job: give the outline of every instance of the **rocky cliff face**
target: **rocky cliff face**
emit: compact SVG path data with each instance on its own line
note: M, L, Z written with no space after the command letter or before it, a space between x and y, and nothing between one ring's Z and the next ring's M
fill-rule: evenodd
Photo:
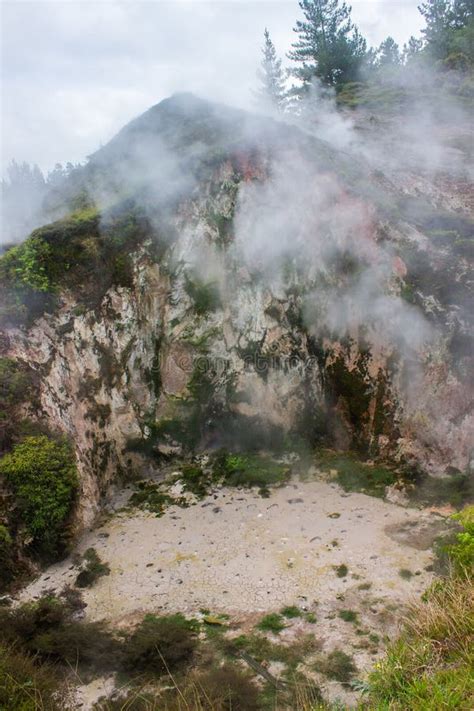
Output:
M3 354L28 364L39 376L39 406L28 414L67 434L75 444L82 485L82 521L90 521L108 487L122 477L155 469L161 457L178 452L220 447L290 448L296 437L312 445L323 443L440 475L469 468L474 428L469 382L473 359L469 317L472 304L472 232L463 180L439 175L431 192L418 188L423 177L407 172L404 181L386 175L294 127L252 117L188 97L176 97L158 105L124 129L110 144L97 153L71 188L72 217L32 234L54 252L59 223L75 253L58 268L42 262L54 300L45 300L46 290L30 284L15 293L30 315L21 322L10 312L3 320ZM113 255L116 270L112 277L100 268L109 240L119 244ZM109 217L119 204L122 216L119 224ZM5 293L16 289L9 276Z

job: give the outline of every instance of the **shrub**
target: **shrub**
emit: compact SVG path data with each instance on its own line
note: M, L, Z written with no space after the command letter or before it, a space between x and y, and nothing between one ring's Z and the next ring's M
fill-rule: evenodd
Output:
M259 690L249 674L229 664L225 664L221 667L213 668L208 670L190 674L185 678L178 681L175 688L168 688L158 696L148 691L134 690L113 700L101 700L93 707L98 711L245 711L258 711L263 708L259 700Z
M47 292L53 289L52 273L49 267L52 256L52 247L37 232L20 245L13 247L4 254L0 261L1 273L3 277L13 281L18 287L40 292Z
M17 649L0 646L0 709L11 711L59 711L65 707L65 701L66 693L56 672L53 668L46 665L38 666L33 658L23 653Z
M13 542L10 534L7 528L0 524L0 591L6 587L13 579L15 574L15 565L13 549Z
M400 577L405 580L409 580L413 577L413 573L408 569L400 569L399 572Z
M38 553L47 557L55 556L64 549L65 541L64 530L65 524L72 510L78 483L74 456L67 442L63 440L54 440L46 436L38 436L26 438L0 460L0 475L3 475L15 494L17 508L22 521L32 539L32 546Z
M130 505L135 506L154 513L159 517L163 515L167 506L175 503L174 499L168 494L164 493L161 489L161 485L146 481L137 482L137 490L131 496L129 501Z
M36 651L34 640L37 636L50 629L63 624L66 618L66 608L60 601L51 596L44 596L36 602L27 603L9 610L0 609L0 623L3 639L8 642L19 645L28 651Z
M29 394L31 386L31 378L24 368L16 361L10 358L4 357L0 357L0 408L2 409L11 407L26 400Z
M205 708L211 708L215 711L257 711L262 708L259 698L259 690L249 674L229 664L195 675L190 690L189 699L198 701Z
M384 497L386 487L394 483L398 477L393 471L381 466L373 466L361 461L353 452L339 453L328 450L320 450L316 456L316 465L323 471L337 470L337 481L344 490L350 492L357 492L362 491L367 494L378 497Z
M348 569L347 565L343 564L339 565L340 566L335 567L336 575L341 578L346 577L348 573Z
M247 487L256 486L260 487L264 489L271 485L275 485L283 483L288 480L290 473L289 468L281 464L275 463L270 459L262 456L246 454L229 454L225 452L219 452L214 459L214 472L215 476L222 478L224 483L229 486L243 486Z
M202 498L206 496L212 484L212 477L204 472L199 466L191 464L187 465L183 465L180 478L183 484L184 489L192 493L199 498Z
M18 433L19 418L20 414L17 408L19 404L27 401L31 401L33 395L32 380L31 376L27 368L19 362L7 357L0 357L0 452L9 449Z
M61 625L52 627L36 636L33 643L34 651L44 659L54 660L72 666L78 665L91 667L95 673L101 669L115 670L121 659L122 643L116 640L112 636L100 622L68 621Z
M74 620L73 613L78 607L77 600L69 596L63 601L51 596L46 596L35 602L27 603L13 609L0 610L0 626L4 640L26 653L34 654L42 660L53 660L70 665L89 664L100 667L104 664L112 667L118 661L122 645L111 636L102 623L87 623Z
M194 309L197 314L203 316L210 312L215 311L221 306L221 301L218 286L215 282L206 283L201 280L194 274L192 278L186 276L185 289L188 295L194 303Z
M268 631L277 634L281 632L285 627L285 624L281 615L277 613L270 613L261 619L257 626L261 631Z
M351 622L355 623L357 620L357 614L355 611L351 610L344 609L339 611L339 617L343 620L347 622Z
M352 657L341 650L334 650L320 663L320 670L327 676L344 684L348 683L357 670Z
M132 262L128 256L151 231L148 220L131 200L126 200L101 214L92 206L77 211L60 220L35 230L23 243L10 249L0 257L0 281L2 285L2 300L6 306L2 310L0 317L7 321L17 320L28 321L56 305L55 295L65 286L76 291L78 297L93 305L99 301L110 286L114 284L129 287L133 282Z
M91 587L100 577L109 575L110 571L110 567L105 563L103 563L94 548L90 548L85 551L83 558L85 562L85 565L78 575L75 582L76 586L83 588L86 587Z
M166 617L157 617L153 615L147 615L128 640L126 645L124 665L127 670L140 673L142 672L163 675L174 671L191 662L197 646L196 633L198 629L197 623L192 620L188 620L180 613Z
M454 515L453 519L459 521L464 530L456 535L456 542L451 545L447 546L446 551L450 559L458 571L464 569L468 571L472 571L474 567L474 506L468 506L460 512Z

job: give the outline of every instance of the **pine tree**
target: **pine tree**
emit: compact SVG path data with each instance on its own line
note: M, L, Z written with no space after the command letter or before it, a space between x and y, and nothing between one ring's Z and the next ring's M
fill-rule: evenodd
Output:
M398 66L401 62L401 58L398 44L394 40L393 38L389 36L381 43L377 51L377 63L378 67L383 68Z
M451 8L449 0L427 0L417 8L425 19L426 25L421 31L424 38L426 48L431 56L437 59L444 59L449 53L451 13Z
M279 59L267 28L265 28L264 35L264 44L262 48L262 52L263 58L259 69L257 73L261 85L258 91L256 92L258 101L262 107L279 111L283 111L285 107L286 94L285 85L285 79L281 59Z
M43 174L37 165L31 165L25 162L21 163L12 160L7 169L7 178L1 181L0 227L1 226L0 244L6 244L20 241L35 227L41 222L42 206L46 191L46 184Z
M417 57L418 57L422 49L423 45L423 40L415 38L413 35L409 37L408 43L404 44L402 54L402 63L406 64L413 61Z
M356 79L358 71L366 53L366 43L350 19L351 8L338 0L300 0L299 5L305 17L305 21L297 21L294 30L300 38L292 45L292 51L288 54L289 58L300 65L291 72L307 86L316 76L326 85L333 86Z
M463 29L474 20L474 0L453 0L451 10L451 25L453 29Z

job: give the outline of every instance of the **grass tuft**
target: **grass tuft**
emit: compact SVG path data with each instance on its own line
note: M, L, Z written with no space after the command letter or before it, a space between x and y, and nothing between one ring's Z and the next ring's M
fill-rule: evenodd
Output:
M263 617L258 624L257 628L262 631L278 634L285 628L285 624L281 615L277 613L270 613Z

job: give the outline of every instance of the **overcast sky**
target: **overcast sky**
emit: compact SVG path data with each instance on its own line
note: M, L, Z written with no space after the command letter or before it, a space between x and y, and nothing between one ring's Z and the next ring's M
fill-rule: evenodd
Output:
M0 0L2 49L1 156L2 173L12 158L38 163L43 170L51 169L56 162L80 161L108 140L128 121L175 91L192 91L200 95L246 107L251 104L264 27L268 27L279 54L284 57L294 39L292 27L301 14L297 0L218 0L210 1L184 0L160 0L117 2L113 0ZM378 45L389 33L402 45L412 33L418 36L423 21L417 9L418 0L353 0L353 18L370 45Z

